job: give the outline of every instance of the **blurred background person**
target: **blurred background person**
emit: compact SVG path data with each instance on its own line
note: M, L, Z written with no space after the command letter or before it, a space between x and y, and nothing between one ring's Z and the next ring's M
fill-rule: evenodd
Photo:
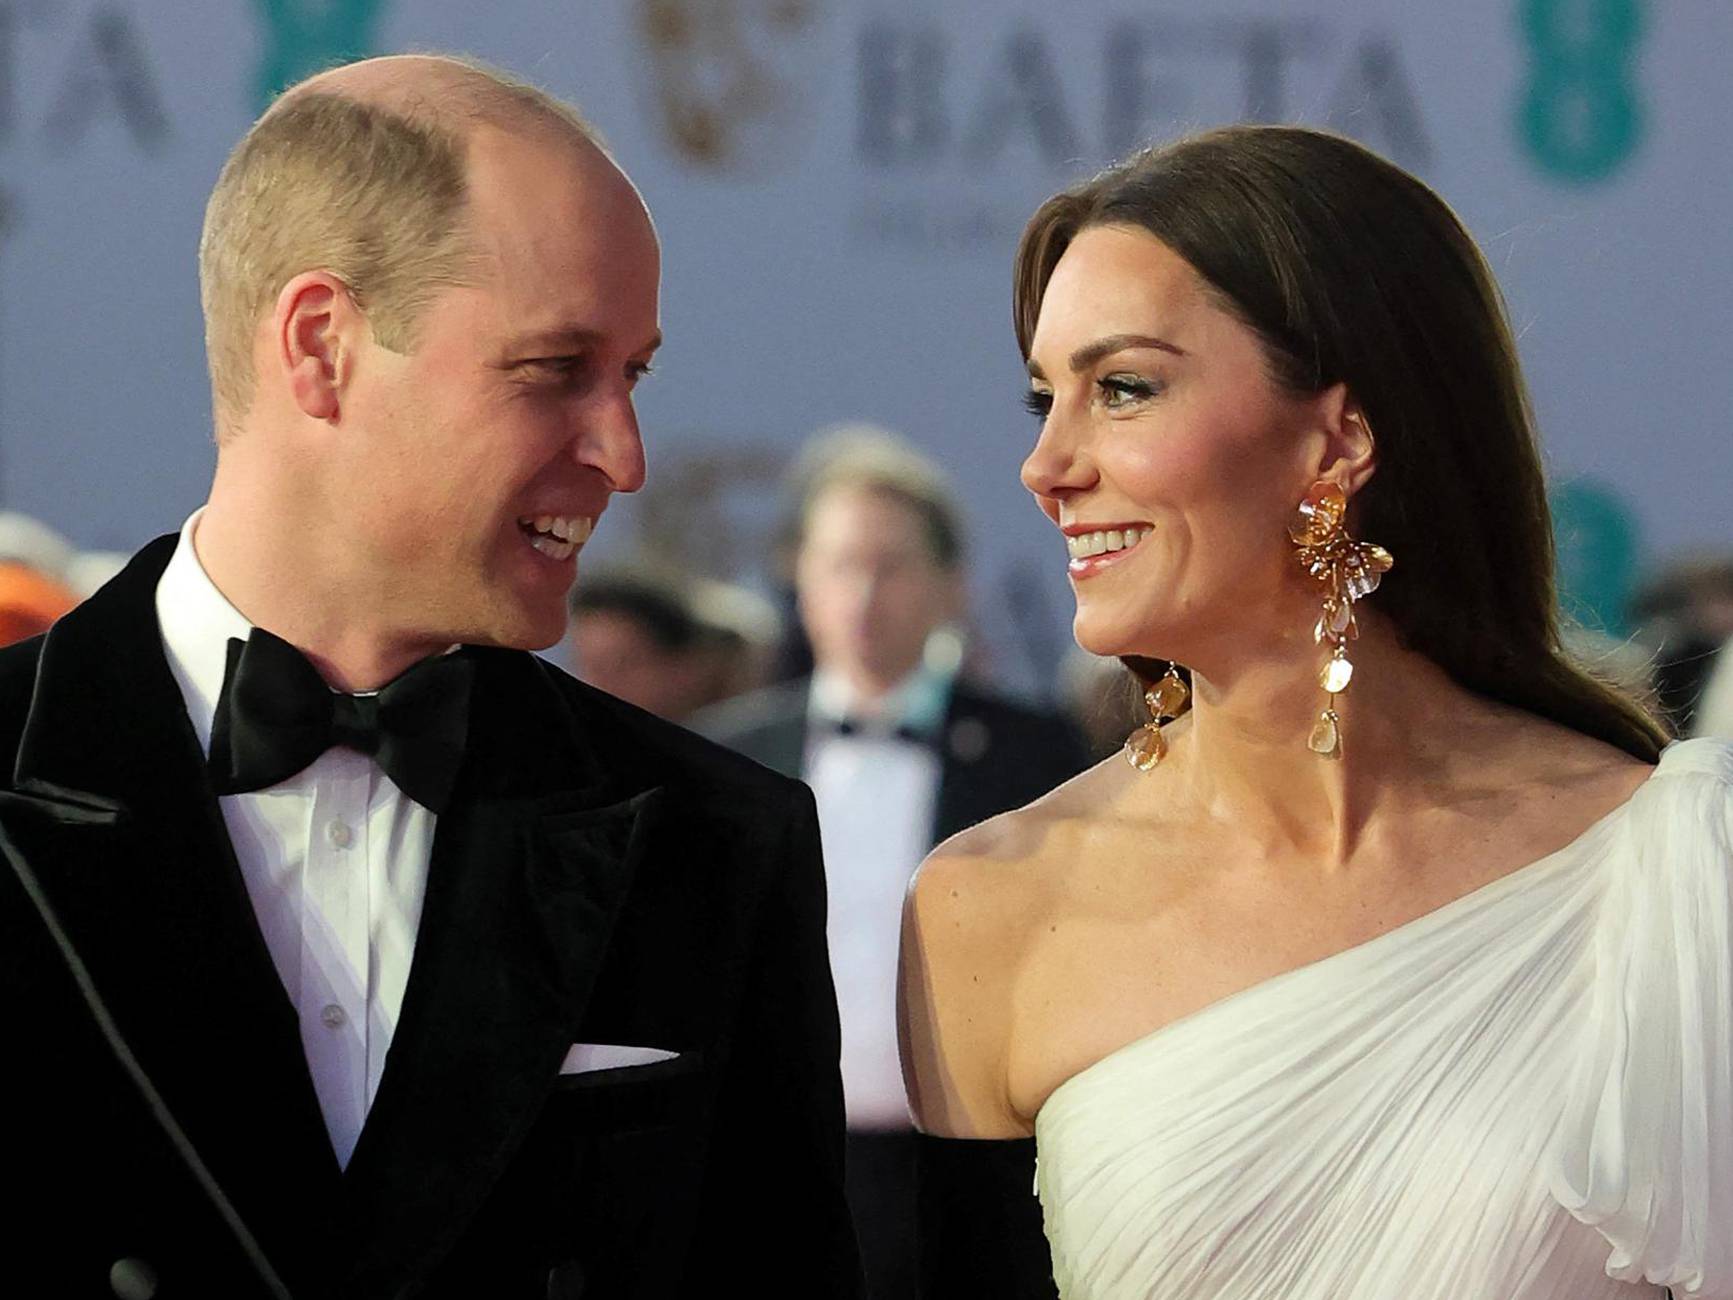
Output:
M582 680L668 720L681 721L705 707L762 686L778 625L770 604L742 588L690 578L649 567L621 567L581 577L572 594L568 642L573 671Z
M104 567L106 557L102 552L84 556L59 532L29 515L12 511L0 511L0 645L9 645L44 632L114 571Z
M25 565L12 562L0 562L0 645L9 645L43 633L61 616L75 606L77 602L71 591L58 582Z
M804 778L815 791L827 868L830 944L842 1022L842 1065L849 1124L848 1185L872 1296L886 1300L915 1296L914 1140L905 1100L895 1032L896 961L903 892L915 866L935 843L974 823L1037 798L1088 764L1082 738L1067 720L1006 699L959 673L966 656L960 633L966 589L959 510L935 466L891 434L858 430L830 439L797 467L791 533L797 611L815 662L812 675L743 698L695 720L703 731L775 769Z
M1637 589L1631 600L1630 619L1638 642L1652 653L1654 678L1661 708L1677 735L1694 734L1695 717L1723 647L1733 636L1733 555L1700 554L1673 561L1656 569Z

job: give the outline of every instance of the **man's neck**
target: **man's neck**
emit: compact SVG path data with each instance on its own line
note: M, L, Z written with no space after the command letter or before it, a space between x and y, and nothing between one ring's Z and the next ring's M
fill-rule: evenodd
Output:
M825 701L831 711L846 715L877 719L898 708L904 703L904 697L917 682L921 666L917 662L895 676L871 673L858 669L842 669L822 665L817 671Z
M248 509L244 498L215 492L197 520L192 540L195 556L217 590L250 622L297 646L332 688L351 692L378 689L421 660L448 647L393 635L372 624L366 615L373 602L345 593L341 562L305 554L306 530L298 529L284 537L273 532L269 521L289 513L280 509Z

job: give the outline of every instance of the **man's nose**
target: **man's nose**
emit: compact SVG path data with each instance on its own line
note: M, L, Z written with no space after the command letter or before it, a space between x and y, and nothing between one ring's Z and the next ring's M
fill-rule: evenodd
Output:
M587 411L582 430L575 440L579 461L603 474L613 492L635 493L643 487L646 479L646 458L635 410L629 393L619 393Z

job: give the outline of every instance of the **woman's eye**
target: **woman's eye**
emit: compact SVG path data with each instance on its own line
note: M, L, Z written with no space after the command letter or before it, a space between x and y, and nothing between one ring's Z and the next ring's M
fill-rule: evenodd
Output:
M653 367L648 363L637 363L628 367L627 372L628 388L635 388L638 382L645 377L653 373Z
M1104 377L1097 382L1102 395L1103 405L1109 409L1118 409L1155 397L1161 391L1162 385L1154 381L1132 374L1112 374Z
M1035 390L1031 390L1024 393L1022 403L1025 409L1032 415L1038 419L1046 419L1052 407L1053 397L1051 393Z

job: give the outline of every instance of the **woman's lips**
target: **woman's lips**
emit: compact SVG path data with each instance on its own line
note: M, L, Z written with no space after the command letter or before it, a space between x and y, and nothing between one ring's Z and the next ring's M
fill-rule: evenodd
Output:
M1072 525L1065 530L1069 558L1068 571L1074 577L1091 576L1117 563L1132 552L1152 530L1147 524L1130 524L1103 528L1088 528Z

